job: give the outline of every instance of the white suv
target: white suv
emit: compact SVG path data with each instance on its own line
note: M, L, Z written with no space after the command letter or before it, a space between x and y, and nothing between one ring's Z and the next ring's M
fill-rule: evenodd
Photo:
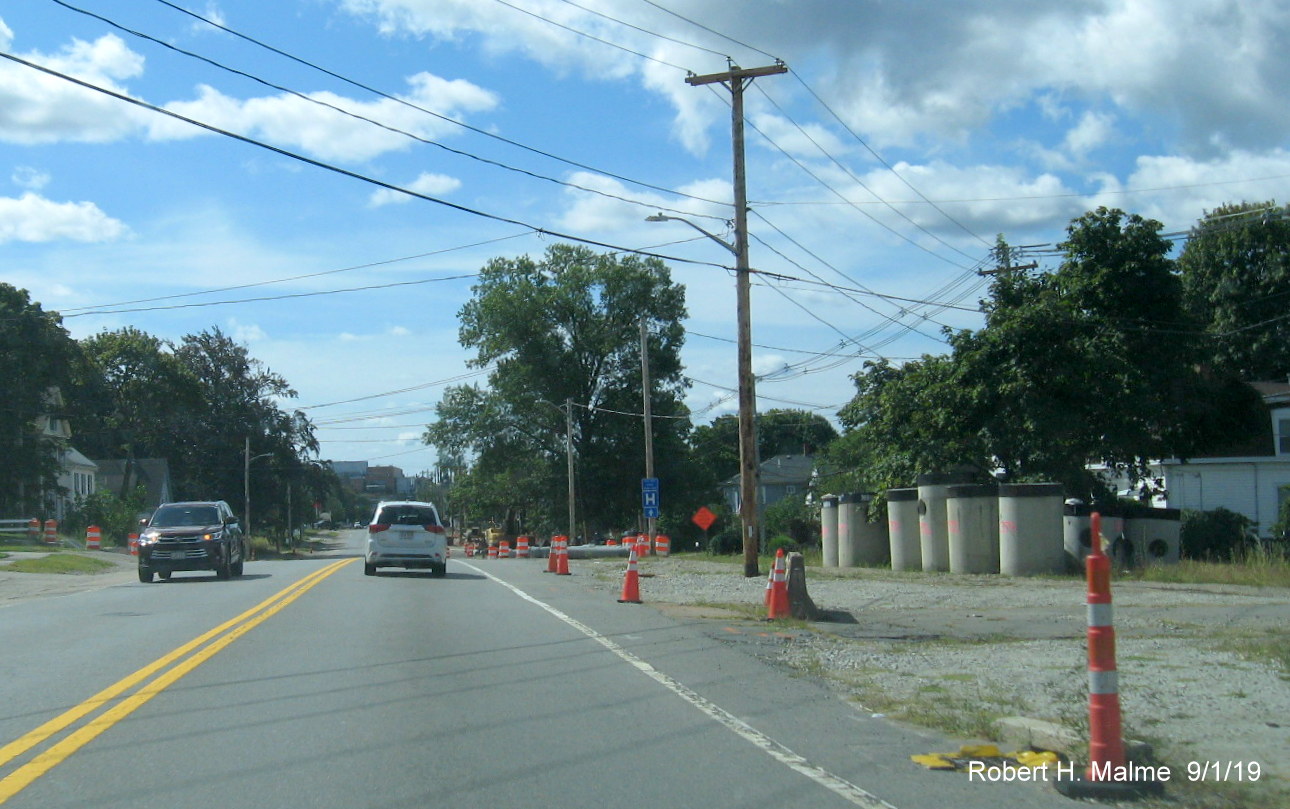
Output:
M447 550L447 537L436 508L432 503L415 501L380 502L368 527L368 537L364 561L364 574L374 575L378 567L429 568L436 577L446 576Z

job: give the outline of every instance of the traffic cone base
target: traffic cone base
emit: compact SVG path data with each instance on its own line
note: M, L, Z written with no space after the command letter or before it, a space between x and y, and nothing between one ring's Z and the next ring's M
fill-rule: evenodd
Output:
M627 603L640 604L639 575L636 550L632 549L629 553L628 567L625 575L619 603Z
M787 588L786 563L782 548L777 552L772 575L773 579L768 610L768 619L773 620L791 617L791 610Z

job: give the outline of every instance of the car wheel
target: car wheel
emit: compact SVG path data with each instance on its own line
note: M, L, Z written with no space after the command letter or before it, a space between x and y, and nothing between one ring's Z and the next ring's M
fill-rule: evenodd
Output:
M223 580L227 580L231 578L232 572L231 566L226 557L223 561L221 561L216 569L216 574L219 579Z
M368 576L373 576L376 572L376 566L372 564L364 562L364 574Z
M432 567L432 574L434 577L441 578L446 577L446 564L441 564Z
M153 571L149 568L142 566L138 567L138 576L141 583L151 583L153 580Z
M241 577L244 572L244 564L242 560L240 560L231 566L231 572L233 577Z
M172 571L157 571L157 577L163 581L168 581L171 579Z

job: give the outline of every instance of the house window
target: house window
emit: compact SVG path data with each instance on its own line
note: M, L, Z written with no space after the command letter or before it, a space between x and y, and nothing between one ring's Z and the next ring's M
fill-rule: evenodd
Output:
M793 485L785 485L785 493L788 495L796 494L797 490L797 486Z
M1290 454L1290 419L1279 419L1277 432L1278 436L1278 454Z

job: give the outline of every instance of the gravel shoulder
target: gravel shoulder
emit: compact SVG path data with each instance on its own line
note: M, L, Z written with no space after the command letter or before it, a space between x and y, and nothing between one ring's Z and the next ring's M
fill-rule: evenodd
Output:
M808 569L808 594L831 619L769 632L757 619L765 593L765 578L746 579L737 566L674 557L641 562L641 600L692 618L745 626L744 632L721 629L722 636L756 638L757 653L829 682L862 709L945 730L965 738L986 736L991 718L1021 716L1057 723L1087 737L1086 594L1081 579L894 573L890 571ZM1262 774L1255 794L1290 805L1290 673L1267 653L1290 645L1290 589L1113 581L1117 658L1125 737L1151 742L1158 760L1172 767L1175 782L1184 780L1189 762L1258 762ZM575 577L588 586L618 592L625 567L623 560L586 560L576 565L592 574ZM1218 792L1239 791L1239 785L1226 784Z

